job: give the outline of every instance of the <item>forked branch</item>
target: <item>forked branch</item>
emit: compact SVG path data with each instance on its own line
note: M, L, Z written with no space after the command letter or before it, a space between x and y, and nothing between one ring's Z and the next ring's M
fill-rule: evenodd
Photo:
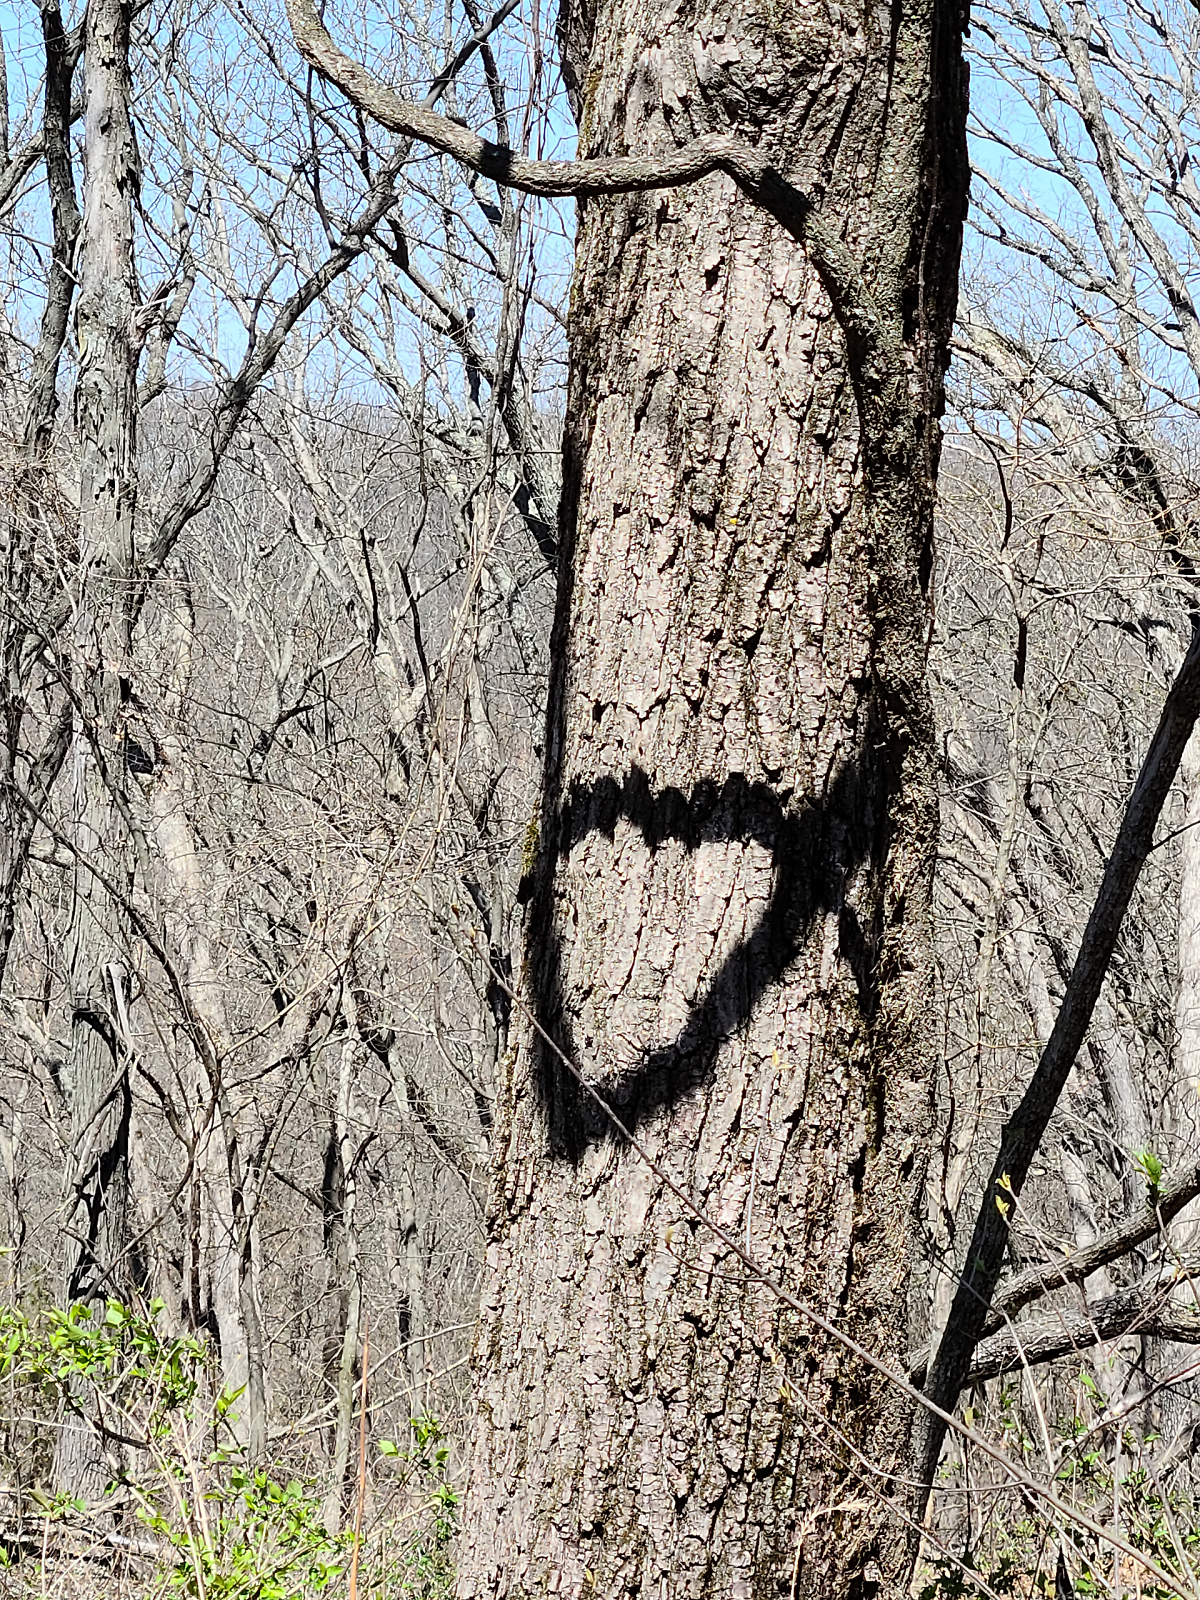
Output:
M1155 1204L1126 1217L1091 1242L1059 1260L1038 1264L1022 1270L997 1289L979 1335L981 1340L989 1340L1010 1319L1027 1306L1061 1288L1083 1283L1094 1273L1114 1263L1158 1234L1200 1194L1200 1157L1182 1170L1175 1181L1163 1189ZM909 1377L915 1383L924 1384L929 1351L923 1350L909 1358ZM978 1382L973 1361L967 1382ZM1171 1334L1181 1342L1193 1341Z

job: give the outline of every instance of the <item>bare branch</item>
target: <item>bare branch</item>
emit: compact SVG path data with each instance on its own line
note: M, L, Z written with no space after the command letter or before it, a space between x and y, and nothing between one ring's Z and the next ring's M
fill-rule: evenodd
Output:
M1003 1130L999 1149L967 1252L962 1276L924 1391L943 1412L953 1407L969 1373L971 1360L982 1335L1008 1241L1008 1218L1022 1190L1032 1162L1087 1031L1137 878L1153 843L1153 831L1200 710L1200 629L1194 629L1190 648L1170 692L1115 841L1049 1041L1022 1100ZM931 1484L945 1431L944 1423L933 1411L927 1412L919 1466L924 1483Z
M881 385L901 375L898 332L884 321L860 271L835 230L807 196L785 179L760 151L727 134L706 134L681 147L664 153L569 161L538 161L483 138L458 123L403 98L336 45L311 0L288 0L288 14L297 47L306 62L384 127L436 149L500 185L536 195L585 197L645 191L689 184L721 171L729 176L747 196L773 216L805 249L826 290L860 368L876 367L871 380Z
M1177 1306L1164 1299L1161 1286L1141 1284L1080 1307L1062 1308L1026 1325L1008 1329L980 1345L967 1373L967 1384L981 1383L1010 1371L1043 1364L1097 1345L1129 1336L1165 1338L1179 1343L1200 1344L1200 1312L1193 1307Z

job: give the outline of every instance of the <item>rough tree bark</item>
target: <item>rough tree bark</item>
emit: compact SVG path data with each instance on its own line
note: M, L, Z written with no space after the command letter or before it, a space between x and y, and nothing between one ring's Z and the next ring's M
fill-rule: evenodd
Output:
M936 807L924 665L933 475L966 180L958 16L950 6L876 7L855 24L844 13L721 5L702 16L614 0L565 12L562 33L585 157L656 151L733 127L837 219L911 376L903 390L864 368L802 250L719 174L681 191L587 201L581 220L571 319L572 368L546 779L522 988L543 1026L640 1136L661 1166L798 1293L871 1345L900 1344L914 1324L908 1272L930 1115L929 890ZM856 1595L902 1579L910 1535L861 1477L826 1420L883 1469L906 1462L911 1416L905 1402L746 1282L526 1027L502 1081L478 1369L478 1418L460 1574L460 1594Z
M911 1328L910 1271L933 1081L929 905L936 804L924 643L938 427L967 184L960 10L946 0L847 12L727 1L697 14L639 0L567 6L559 34L582 145L578 163L533 161L401 97L338 48L311 0L288 0L293 33L304 58L386 127L432 144L493 180L539 193L584 195L571 314L571 370L546 768L523 973L523 1033L499 1080L489 1244L478 1351L478 1414L460 1567L460 1595L863 1595L904 1582L913 1550L902 1503L852 1459L906 1468L913 1417L905 1400L745 1279L543 1044L529 1013L638 1131L655 1163L809 1302L870 1342L899 1344Z
M71 1123L65 1292L70 1302L87 1302L119 1291L127 1277L128 1164L131 1108L126 1000L125 931L121 906L132 873L131 845L123 811L125 779L124 721L130 674L135 478L136 287L133 266L133 208L140 176L130 113L129 7L124 0L100 0L88 9L85 43L85 177L77 324L80 355L75 404L80 454L80 509L71 673L75 713L71 752L72 834L75 863L68 957L73 1030L66 1084ZM89 1434L65 1428L56 1455L59 1485L91 1499L99 1495L109 1474Z

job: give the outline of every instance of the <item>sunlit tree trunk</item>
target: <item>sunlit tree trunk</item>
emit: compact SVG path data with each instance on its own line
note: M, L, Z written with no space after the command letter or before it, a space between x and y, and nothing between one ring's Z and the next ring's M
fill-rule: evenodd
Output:
M163 876L164 925L176 954L196 1033L195 1070L188 1113L194 1169L185 1251L184 1298L190 1323L215 1335L222 1390L238 1398L225 1420L237 1439L255 1455L265 1448L264 1381L253 1356L249 1329L258 1327L254 1253L246 1248L239 1183L242 1165L240 1129L225 1083L224 1059L232 1038L224 979L217 966L220 894L201 857L192 818L202 783L185 733L192 690L194 619L187 577L176 573L171 607L163 606L166 624L156 645L159 660L160 696L151 727L155 767L148 808Z
M355 1031L349 1028L341 1044L333 1121L328 1137L323 1189L329 1304L325 1359L326 1377L334 1392L335 1405L331 1441L332 1470L325 1512L327 1525L333 1532L339 1528L348 1502L355 1403L358 1391L362 1313L362 1272L357 1215L357 1178L355 1157L356 1109L354 1098L354 1067L358 1039Z
M72 1034L66 1083L72 1130L68 1165L65 1293L69 1302L88 1302L121 1292L132 1276L127 1250L128 1170L131 1109L124 902L131 877L131 844L127 827L124 723L130 676L135 479L136 288L133 267L133 207L138 185L138 162L130 116L129 7L120 0L100 0L88 9L85 48L85 181L77 314L79 365L75 402L80 458L79 556L75 582L71 672L77 706L70 755L73 898L68 950ZM102 1491L108 1470L88 1434L68 1428L62 1435L56 1465L60 1485L93 1499Z
M585 155L654 150L732 125L837 220L910 374L889 387L863 368L803 251L720 176L688 189L586 203L581 219L571 322L572 353L561 558L543 797L522 986L540 1025L642 1140L651 1159L766 1267L843 1329L895 1359L920 1332L910 1272L928 1139L934 1054L929 905L936 807L925 655L937 427L966 184L958 14L932 4L847 14L726 7L698 22L670 7L615 2L566 12L563 36ZM912 1552L901 1491L857 1469L852 1452L904 1476L912 1417L906 1400L775 1301L669 1191L527 1024L499 1085L495 1176L478 1358L478 1412L460 1579L461 1595L858 1596L903 1583Z

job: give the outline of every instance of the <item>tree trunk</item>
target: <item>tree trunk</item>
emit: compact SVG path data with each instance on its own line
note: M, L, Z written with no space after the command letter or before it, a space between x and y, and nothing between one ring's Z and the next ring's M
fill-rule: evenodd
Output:
M244 1306L249 1300L255 1318L258 1304L253 1282L246 1282L256 1263L247 1256L240 1176L243 1164L239 1120L225 1081L224 1060L232 1039L223 980L214 957L222 890L202 860L190 814L200 787L195 758L185 730L192 683L194 621L189 582L182 572L174 574L170 610L163 585L164 626L157 642L160 680L158 700L148 719L156 772L149 796L149 813L163 875L161 890L165 928L177 955L195 1030L196 1074L192 1087L190 1138L195 1168L186 1245L185 1296L192 1328L206 1327L216 1336L222 1391L240 1396L225 1421L239 1442L253 1454L265 1447L265 1420L253 1410L263 1382L255 1376Z
M325 1353L326 1380L335 1391L336 1407L331 1437L331 1461L330 1487L325 1506L325 1523L331 1534L340 1530L350 1498L354 1411L358 1391L360 1334L362 1315L362 1274L356 1213L354 1058L358 1041L352 1022L342 1041L333 1125L328 1138L323 1196L326 1209L327 1292L331 1303Z
M24 425L24 450L27 462L15 515L6 516L0 529L0 575L6 602L0 624L0 982L4 978L16 927L17 908L35 825L34 812L17 797L20 776L33 803L43 805L67 754L70 716L61 712L41 730L41 752L22 773L20 755L30 730L30 626L41 629L45 602L37 587L39 544L53 547L62 513L51 472L45 466L56 414L59 366L75 284L74 257L80 227L70 152L71 84L76 58L65 32L56 0L42 0L41 13L46 65L42 137L54 234L40 334L33 358Z
M732 126L841 223L893 345L896 367L870 369L798 246L719 175L687 189L588 202L582 213L573 299L562 548L543 793L522 986L526 1003L670 1177L792 1290L864 1342L896 1355L922 1331L910 1280L934 1079L929 901L936 812L931 721L924 676L933 474L966 179L958 14L933 4L867 16L728 8L698 24L669 7L613 1L564 13L562 31L584 155L654 150ZM912 1414L903 1398L780 1305L694 1220L527 1025L498 1087L495 1176L479 1341L478 1412L460 1572L461 1595L854 1596L901 1584L912 1557L901 1501L854 1464L857 1450L883 1470L906 1469Z
M68 958L73 1038L66 1082L71 1126L65 1290L69 1302L85 1302L120 1293L130 1273L126 1259L130 1114L123 899L131 877L130 843L123 814L125 777L124 722L130 667L135 461L136 291L133 273L133 203L137 189L137 161L130 118L129 7L120 0L100 0L88 8L85 49L85 191L78 313L80 360L75 403L81 457L78 570L72 667L77 705L71 757L72 824L75 864ZM65 1428L56 1453L59 1487L93 1499L110 1473L88 1434Z
M393 1159L394 1175L390 1185L389 1267L393 1299L396 1309L398 1335L403 1347L409 1387L408 1411L411 1417L423 1416L428 1411L426 1350L425 1275L420 1221L421 1217L415 1182L414 1122L408 1108L403 1135ZM399 1086L403 1079L394 1080Z
M57 389L61 354L66 338L75 282L73 257L80 228L70 150L71 88L75 60L56 0L43 0L40 8L46 59L43 135L54 240L39 342L33 360L24 427L25 452L32 463L40 463L48 453L58 402Z

